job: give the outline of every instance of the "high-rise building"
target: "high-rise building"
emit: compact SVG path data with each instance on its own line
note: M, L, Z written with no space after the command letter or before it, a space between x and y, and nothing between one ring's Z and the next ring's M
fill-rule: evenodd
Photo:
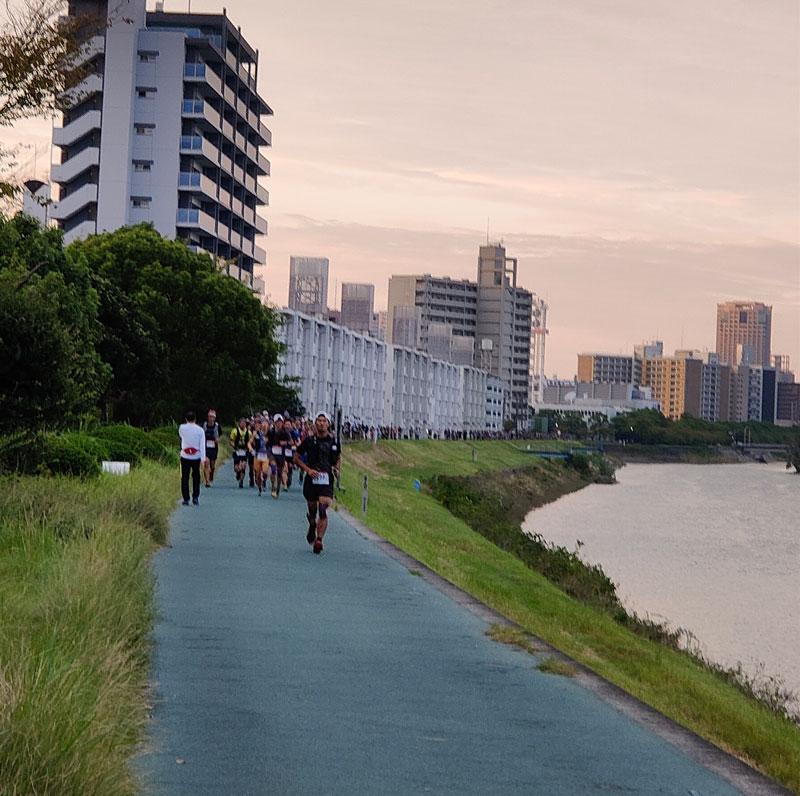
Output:
M291 256L290 263L289 308L314 316L323 317L327 312L328 281L329 263L328 258L312 257L303 257Z
M460 365L473 365L498 377L503 382L505 419L511 419L520 427L525 425L532 392L532 365L544 374L544 337L546 333L546 304L517 284L517 259L506 257L505 247L498 245L480 246L477 282L425 275L392 275L389 285L387 334L391 343L412 346L409 324L414 316L418 321L418 347L432 355ZM531 345L534 329L538 335L536 345ZM397 337L402 329L403 339Z
M639 384L641 374L641 366L634 356L595 353L578 354L577 373L578 382L595 382L625 384Z
M502 380L509 393L510 410L508 417L520 428L527 424L530 389L530 366L533 295L517 285L517 259L507 257L505 247L497 245L480 246L478 264L478 291L476 337L480 345L491 344L491 364L488 371Z
M255 244L257 236L267 234L267 222L258 215L258 208L268 204L268 194L258 180L270 173L270 165L259 149L271 145L271 134L260 118L273 112L257 91L258 53L225 14L146 12L145 0L69 0L69 14L99 21L87 29L83 60L88 74L81 84L64 97L63 126L53 129L53 143L61 150L61 161L52 168L52 180L60 189L52 214L65 233L65 241L148 221L165 237L184 239L190 247L227 261L229 273L252 286L254 266L265 263L265 251Z
M800 384L792 382L778 382L777 387L776 416L776 422L781 424L790 425L796 425L800 424Z
M684 413L699 418L701 409L702 361L698 359L681 357L660 357L642 359L642 386L651 388L652 399L659 402L662 414L668 418L678 420Z
M374 296L374 284L342 283L340 323L350 329L365 334L370 334L376 330L373 318Z
M752 364L768 367L771 365L771 325L772 307L759 302L747 302L734 301L717 304L716 350L723 364L736 365L742 364L737 353L737 346L752 349Z
M738 422L754 421L775 422L777 411L778 386L777 373L773 368L765 368L761 366L743 365L732 366L729 419Z

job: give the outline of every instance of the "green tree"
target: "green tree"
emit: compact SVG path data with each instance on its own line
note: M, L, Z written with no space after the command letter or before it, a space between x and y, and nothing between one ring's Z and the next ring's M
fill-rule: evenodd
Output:
M110 376L110 368L104 364L95 348L99 335L97 320L98 298L85 263L68 259L63 252L61 231L53 229L42 230L33 218L20 214L10 221L0 218L0 383L4 386L0 395L0 427L7 429L33 427L42 424L59 425L94 409Z
M183 243L162 238L150 225L139 225L75 242L66 250L71 258L86 260L97 284L101 302L100 316L105 332L99 347L115 372L105 397L112 418L151 425L180 416L188 406L201 411L213 405L220 417L230 420L246 409L284 408L294 396L293 391L274 377L280 348L275 336L280 316L264 305L243 285L220 272L209 256L192 253Z

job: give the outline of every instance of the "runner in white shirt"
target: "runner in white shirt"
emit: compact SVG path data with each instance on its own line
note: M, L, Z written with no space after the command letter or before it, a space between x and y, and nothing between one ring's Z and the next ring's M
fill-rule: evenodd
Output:
M186 422L179 427L179 434L181 442L181 488L184 506L189 506L189 475L192 474L192 502L197 506L199 502L200 482L200 466L205 463L206 440L204 430L195 423L195 413L189 410L185 414Z

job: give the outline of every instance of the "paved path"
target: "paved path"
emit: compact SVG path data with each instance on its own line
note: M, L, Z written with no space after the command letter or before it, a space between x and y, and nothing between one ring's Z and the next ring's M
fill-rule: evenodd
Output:
M333 513L322 555L314 556L305 540L304 505L298 486L275 501L250 489L236 490L228 463L210 490L203 490L199 507L180 507L172 517L171 545L156 556L160 613L153 670L157 691L146 753L136 760L148 793L192 796L236 794L377 796L381 794L537 794L559 796L608 793L731 796L742 793L569 678L539 673L531 656L487 639L485 622L389 556Z

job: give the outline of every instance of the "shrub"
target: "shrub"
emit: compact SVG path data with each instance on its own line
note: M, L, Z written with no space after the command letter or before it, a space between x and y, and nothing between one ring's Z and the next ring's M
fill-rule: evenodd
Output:
M160 461L165 460L165 452L163 444L144 430L125 424L114 424L100 427L93 432L94 436L115 444L115 455L121 460L133 462L145 458Z
M95 440L78 434L70 435L46 434L41 436L35 444L36 470L45 474L78 476L82 478L96 476L101 472L100 460L96 454L98 449Z

